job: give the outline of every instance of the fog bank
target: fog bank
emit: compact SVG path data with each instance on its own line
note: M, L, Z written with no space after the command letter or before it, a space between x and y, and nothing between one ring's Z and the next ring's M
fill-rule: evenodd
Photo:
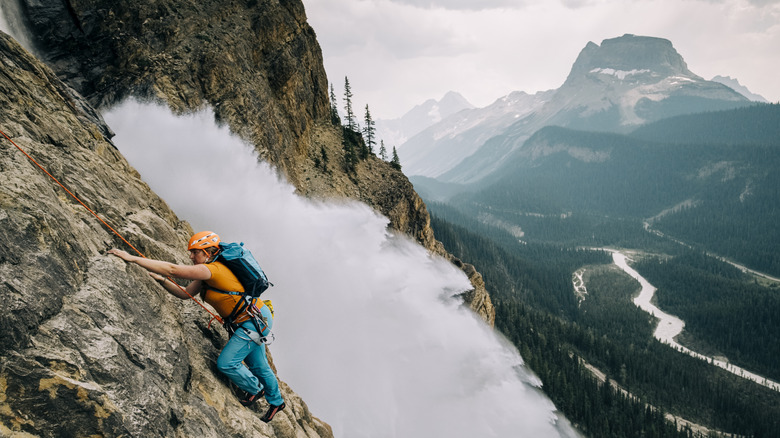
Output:
M538 379L525 369L516 350L463 306L459 294L471 286L462 272L406 237L387 232L388 221L360 202L317 202L301 197L268 164L258 164L252 148L230 135L227 129L216 126L211 111L176 118L166 108L129 101L103 115L117 135L113 141L156 193L164 198L181 219L188 220L196 231L211 229L227 241L243 241L250 248L275 286L263 295L274 302L276 342L270 347L280 377L302 396L314 414L330 424L338 437L515 437L575 436L565 420L557 418L553 404L540 392Z

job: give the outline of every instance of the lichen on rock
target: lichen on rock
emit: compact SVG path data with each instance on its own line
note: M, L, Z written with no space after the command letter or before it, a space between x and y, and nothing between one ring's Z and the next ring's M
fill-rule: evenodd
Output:
M332 437L331 428L310 413L304 402L285 384L282 389L289 406L270 425L259 421L261 405L252 410L243 408L214 364L220 347L227 339L220 329L209 325L197 305L170 299L142 269L105 255L105 250L122 242L3 137L0 146L4 158L0 163L0 279L0 331L0 433L12 436L202 436ZM81 100L45 66L0 32L0 127L12 140L149 257L186 263L186 253L180 248L192 232L141 179L103 134L110 131Z

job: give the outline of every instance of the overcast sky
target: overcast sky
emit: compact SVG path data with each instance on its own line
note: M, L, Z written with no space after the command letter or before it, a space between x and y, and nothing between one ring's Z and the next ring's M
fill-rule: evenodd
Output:
M362 117L367 103L375 119L398 118L414 106L430 98L439 99L448 91L458 91L474 105L482 107L513 91L535 92L559 87L564 81L576 57L589 40L596 43L628 33L669 39L693 72L707 79L717 75L734 77L751 90L776 103L780 99L780 0L369 0L304 0L307 15L322 48L326 69L341 106L345 76L349 76L356 113Z

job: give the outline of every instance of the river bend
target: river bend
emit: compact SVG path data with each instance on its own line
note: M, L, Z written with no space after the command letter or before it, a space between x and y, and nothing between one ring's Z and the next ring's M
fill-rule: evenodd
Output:
M651 303L656 289L635 270L628 265L628 257L620 251L606 249L612 253L614 263L629 275L640 282L641 288L639 295L632 300L638 307L652 315L659 320L658 324L654 333L655 338L677 350L696 358L704 360L743 378L750 380L774 390L780 392L780 383L754 373L729 363L727 360L719 359L698 353L676 342L675 338L681 333L685 326L684 321L677 317L664 312Z

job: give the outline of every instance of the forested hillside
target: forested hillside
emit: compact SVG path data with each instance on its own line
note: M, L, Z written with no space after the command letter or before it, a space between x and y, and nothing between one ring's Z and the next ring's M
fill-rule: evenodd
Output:
M581 248L630 248L642 256L636 267L657 289L657 306L687 323L677 342L705 354L727 357L732 363L770 378L779 378L780 332L778 285L769 281L759 282L704 251L728 257L759 270L780 275L780 111L778 105L761 105L736 110L679 117L656 122L628 135L578 131L551 126L540 130L509 158L489 181L466 187L446 187L461 193L449 197L446 204L429 203L437 235L452 253L480 269L496 306L496 325L515 345L544 382L544 389L561 409L590 436L683 436L690 431L664 420L656 409L722 432L759 437L780 437L780 394L677 351L653 338L656 320L631 301L640 284L612 265L608 253ZM597 368L635 398L602 384L585 365ZM577 297L572 282L572 274L582 268L587 294Z
M585 132L553 127L541 129L511 157L488 183L471 187L472 192L454 196L448 203L467 215L485 222L501 222L524 230L523 240L583 245L621 244L628 240L641 241L643 222L672 237L739 261L752 268L780 276L780 231L776 224L780 222L780 113L778 105L758 105L748 108L673 118L645 127L633 135Z
M694 345L697 350L728 357L730 361L774 380L780 379L780 364L777 360L780 355L780 343L771 341L780 339L780 291L776 283L769 287L760 284L733 266L696 252L689 252L670 259L651 258L643 261L636 266L637 270L657 287L658 306L686 321L686 339Z
M631 137L658 142L680 144L746 144L779 146L780 136L780 104L758 104L729 111L724 111L700 113L668 118L642 126L631 133Z
M483 225L444 206L432 205L432 225L445 246L455 255L474 264L483 274L496 309L496 325L517 347L529 365L543 381L543 389L563 412L589 436L665 437L694 436L692 431L663 419L665 411L713 429L745 436L772 437L780 435L780 396L775 392L730 374L703 361L677 352L653 338L654 319L631 303L631 295L640 288L637 282L623 273L608 268L609 257L605 252L568 249L559 245L521 244L503 231ZM587 265L588 296L579 304L572 289L572 272ZM634 397L602 384L584 364L594 365ZM656 242L656 248L682 254L676 245ZM734 315L733 322L746 316ZM773 338L761 338L767 343Z

